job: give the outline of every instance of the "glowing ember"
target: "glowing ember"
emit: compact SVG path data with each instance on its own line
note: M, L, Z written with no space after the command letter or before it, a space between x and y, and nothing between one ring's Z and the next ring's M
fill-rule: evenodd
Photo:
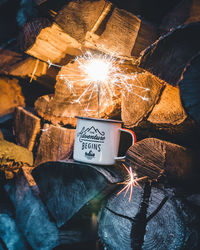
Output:
M138 186L141 187L138 182L143 180L147 178L147 176L141 177L142 178L137 178L137 174L132 172L132 168L130 166L129 169L123 164L124 167L128 173L128 178L123 182L118 183L118 184L122 184L125 185L123 189L117 193L117 195L121 194L124 190L125 191L124 198L130 189L129 201L130 203L132 196L133 192L133 188L134 186Z
M92 54L91 52L87 52L83 55L75 58L75 60L78 64L78 69L73 69L69 74L65 75L60 75L60 78L64 80L70 91L74 97L73 102L80 103L84 100L85 96L89 94L88 101L88 106L85 111L88 112L89 108L90 101L96 92L98 96L98 115L100 106L105 108L112 104L114 97L118 97L117 95L117 91L121 90L122 94L126 92L133 93L144 101L148 101L149 100L146 96L142 96L144 92L150 91L149 89L144 87L133 84L134 81L137 75L137 73L126 74L120 67L125 61L117 59L115 57L102 54L98 55ZM73 89L77 83L87 86L83 92L77 96L74 94ZM62 67L59 65L53 64L48 60L49 66Z

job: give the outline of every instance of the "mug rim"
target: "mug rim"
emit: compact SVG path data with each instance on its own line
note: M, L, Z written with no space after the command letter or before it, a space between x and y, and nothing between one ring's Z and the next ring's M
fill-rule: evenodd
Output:
M99 118L91 117L77 116L75 116L75 118L87 120L89 120L101 121L108 122L119 123L123 124L123 121L116 120L110 119Z

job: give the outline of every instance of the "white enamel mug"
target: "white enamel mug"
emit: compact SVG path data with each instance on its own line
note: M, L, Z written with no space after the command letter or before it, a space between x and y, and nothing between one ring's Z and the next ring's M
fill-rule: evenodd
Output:
M118 153L120 140L120 135L121 131L131 134L132 138L132 146L136 141L136 137L134 133L130 130L125 129L121 128L122 124L122 121L95 118L85 117L76 116L77 120L76 133L74 146L73 159L77 161L95 164L100 165L113 165L116 160L120 160L125 158L125 156L117 157Z

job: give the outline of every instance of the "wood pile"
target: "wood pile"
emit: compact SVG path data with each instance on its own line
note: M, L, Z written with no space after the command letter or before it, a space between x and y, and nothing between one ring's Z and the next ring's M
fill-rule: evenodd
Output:
M110 1L100 0L92 1L88 0L68 1L35 0L18 2L10 24L5 16L5 23L9 28L11 22L14 30L10 30L0 40L0 193L0 249L90 249L94 250L109 249L168 249L197 249L200 244L200 187L199 183L200 121L200 42L198 34L200 30L200 5L198 0L163 0L161 5L159 0ZM125 160L112 166L98 166L72 161L77 115L122 120L124 127L133 130L137 137L137 143L131 147L130 138L122 132L119 155L127 154ZM112 62L117 70L112 72L106 83L100 87L89 79L82 66L88 62L88 58L103 58ZM0 33L4 31L3 19L5 10L12 0L5 0L0 6ZM130 172L135 181L130 186Z

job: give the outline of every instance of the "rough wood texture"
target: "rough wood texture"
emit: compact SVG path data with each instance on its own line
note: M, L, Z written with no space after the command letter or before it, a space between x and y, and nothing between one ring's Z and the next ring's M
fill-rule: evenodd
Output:
M30 165L34 164L33 163L33 157L32 152L31 152L25 148L17 145L13 143L9 142L5 140L0 140L0 157L2 158L9 159L13 159L13 160L22 162L27 163Z
M160 26L160 29L164 31L169 31L170 29L179 25L195 22L199 22L200 20L200 4L199 0L183 0L164 17Z
M143 188L133 187L133 196L129 203L127 194L124 198L123 194L117 195L116 191L108 200L101 212L99 223L99 230L98 234L104 248L111 249L146 249L164 249L168 250L172 249L197 248L200 241L199 234L199 228L196 223L200 219L197 211L187 205L187 202L180 198L175 196L172 189L161 190L155 187L151 187L148 183Z
M182 106L180 98L180 91L178 87L174 87L167 84L164 89L162 93L158 103L154 106L147 120L151 122L151 123L158 124L178 125L184 122L187 117L187 116Z
M0 73L5 74L10 76L19 77L25 79L29 79L29 81L35 80L41 84L46 86L52 90L55 84L55 79L57 74L59 70L55 67L50 67L50 69L48 64L39 60L40 59L35 59L31 57L24 59L19 62L8 66L6 68L0 69Z
M33 163L33 157L32 152L31 152L25 148L17 145L13 143L0 139L0 175L3 176L3 179L12 179L15 175L19 173L23 166L24 167L28 169L30 169Z
M71 219L73 215L79 211L83 206L97 195L101 191L106 187L108 183L104 176L89 166L84 164L77 163L59 162L49 162L40 165L34 169L32 173L35 180L39 188L41 196L47 207L51 213L56 222L59 227Z
M32 18L31 21L25 23L19 35L19 45L21 50L24 51L31 47L34 43L38 34L39 34L42 29L47 27L51 25L50 21L46 18L40 17L42 18Z
M71 124L73 127L77 121L73 118L77 115L83 116L87 114L87 116L96 117L98 116L98 102L97 89L95 85L87 80L88 77L86 73L79 67L79 63L77 61L68 64L62 67L57 76L57 80L55 88L55 94L52 96L45 96L38 98L35 104L35 108L38 114L45 119L52 122L54 124ZM112 88L112 94L108 89L105 84L103 87L104 95L100 93L101 102L100 109L100 117L108 118L116 116L120 114L120 110L121 94L118 87Z
M139 60L139 66L149 71L163 80L173 85L176 85L178 80L179 80L182 72L184 68L188 62L193 56L197 54L200 48L199 43L200 45L200 37L195 34L200 33L200 22L196 23L193 23L180 26L167 33L166 35L162 36L153 44L145 50L143 54Z
M64 32L81 43L83 42L87 31L90 31L94 26L99 17L108 3L107 2L103 0L91 1L79 0L81 1L72 1L66 5L64 6L55 19L55 21L61 28Z
M186 67L181 77L179 84L181 100L186 111L189 115L191 115L194 120L198 123L200 122L200 101L199 103L200 97L200 56L199 54L191 60Z
M178 145L164 141L154 138L148 138L141 141L130 147L126 154L125 164L133 169L137 173L139 177L148 176L152 180L157 180L161 175L167 176L168 179L174 181L189 180L194 177L196 169L197 163L196 161L197 159L194 153L190 150Z
M130 127L137 126L139 122L145 118L149 113L157 102L161 93L161 91L165 83L161 81L157 78L151 74L147 72L142 72L136 74L135 80L133 80L132 84L138 86L140 86L137 88L136 86L131 92L124 91L124 93L122 96L122 119L125 125L125 126ZM149 92L142 90L144 89L139 88L140 87L144 87L145 88L149 88ZM145 97L149 99L147 100L143 100L141 97ZM140 97L138 95L142 96Z
M18 84L18 80L5 77L1 77L0 80L0 116L6 115L13 112L16 106L23 106L25 105L24 100L24 98L22 94L20 85Z
M8 66L15 64L23 59L23 58L22 54L16 51L15 50L17 49L10 47L12 48L7 47L9 48L3 48L3 46L0 50L1 61L0 62L0 72L6 71Z
M113 54L116 56L129 57L133 56L138 57L141 51L152 43L156 40L156 29L152 26L143 21L139 18L133 14L122 9L114 8L107 22L103 31L98 36L98 30L92 34L92 32L87 34L86 39L85 46L105 52L109 54Z
M22 146L27 148L31 151L32 151L35 144L36 138L40 131L41 126L40 125L40 118L34 115L23 108L19 107L15 110L14 128L16 140L17 143Z
M79 55L80 53L80 45L75 39L71 37L67 34L55 23L53 23L52 26L42 29L38 36L37 37L35 43L30 48L26 50L26 53L43 61L47 62L49 61L53 63L59 63L66 58L66 54L73 55Z
M68 129L63 127L50 125L48 124L44 124L44 125L40 139L39 144L36 155L35 164L37 165L43 163L43 162L61 160L66 160L72 155L73 147L75 136L75 129Z
M17 177L15 181L7 183L4 187L12 202L15 208L16 222L17 226L27 240L30 245L33 249L52 249L58 245L59 245L59 233L57 228L54 222L50 221L49 215L47 209L41 200L39 194L39 189L35 186L30 188L29 184L23 174L24 173L20 173Z

